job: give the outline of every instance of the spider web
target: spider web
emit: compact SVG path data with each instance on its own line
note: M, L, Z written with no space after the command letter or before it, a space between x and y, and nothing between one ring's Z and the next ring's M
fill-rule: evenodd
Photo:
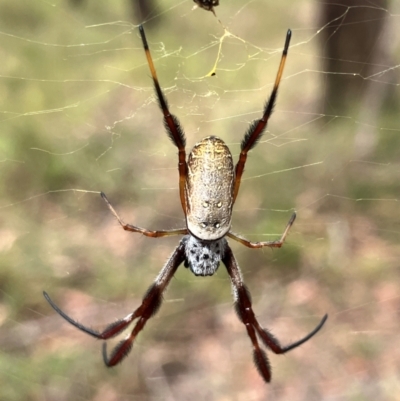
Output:
M399 153L398 91L399 7L394 1L389 8L380 2L351 7L341 6L342 14L322 24L320 2L276 2L221 0L215 15L195 7L192 1L157 0L143 19L130 20L128 2L88 2L75 9L69 2L17 1L0 4L0 28L2 63L0 69L1 113L0 286L0 400L177 400L196 399L219 400L396 400L399 387L399 315L400 310L398 189ZM173 113L178 116L187 134L188 149L205 136L217 135L224 139L237 159L241 140L250 122L258 117L274 83L287 28L292 28L293 36L275 110L263 139L250 154L233 217L234 230L254 241L278 238L294 209L299 215L282 250L251 250L232 244L252 296L254 309L261 324L286 344L310 332L326 312L330 317L321 331L307 343L283 357L269 353L273 377L271 385L265 385L253 365L250 342L232 307L230 283L223 265L212 278L197 278L181 266L166 295L161 309L140 334L130 355L121 366L111 370L103 367L99 343L70 326L51 310L41 294L45 289L65 312L85 325L100 328L134 310L180 238L150 239L122 231L98 194L103 190L125 221L154 230L184 227L177 186L177 152L165 134L136 24L143 21L157 72ZM373 26L373 21L363 17L366 8L378 9L386 23L368 63L332 58L359 67L352 74L328 70L323 48L348 25L350 11L360 17L354 24ZM329 105L328 79L343 73L351 86L357 80L364 92L342 112Z

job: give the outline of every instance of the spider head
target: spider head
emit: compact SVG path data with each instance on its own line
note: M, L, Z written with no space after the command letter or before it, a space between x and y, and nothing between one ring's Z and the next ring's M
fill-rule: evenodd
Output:
M227 242L224 238L213 241L206 241L200 240L191 235L184 236L186 262L185 260L185 267L187 267L197 276L212 276L217 270L224 254Z
M223 216L215 216L211 215L201 216L200 218L196 218L196 216L191 215L187 215L187 227L190 232L196 237L206 241L215 241L225 236L229 230L231 226L231 218L230 214Z

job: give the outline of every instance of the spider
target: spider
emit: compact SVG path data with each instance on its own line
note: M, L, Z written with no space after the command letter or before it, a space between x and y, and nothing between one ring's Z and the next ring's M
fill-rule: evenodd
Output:
M205 10L214 12L213 8L219 5L219 0L193 0L198 6L199 7L205 9Z
M124 339L108 355L105 341L103 345L103 358L106 365L111 368L121 362L129 353L136 337L151 317L155 315L161 304L163 294L178 267L182 264L197 276L211 276L216 272L221 262L225 265L231 281L236 312L240 320L245 326L253 348L254 362L263 379L268 383L271 379L271 370L267 354L261 347L259 340L263 346L276 354L283 354L305 343L321 329L327 319L326 314L315 329L301 339L291 344L284 346L267 330L261 327L253 311L250 294L243 281L241 272L226 237L233 239L250 248L259 248L266 247L277 248L281 247L296 217L293 213L280 239L274 241L258 242L251 242L231 231L231 222L232 208L237 197L248 152L256 145L263 133L273 109L286 58L292 31L287 31L284 48L274 86L261 118L252 122L242 141L239 159L235 167L229 148L222 140L214 136L207 137L197 143L189 154L186 162L184 132L177 118L170 113L166 99L159 84L143 27L139 25L139 30L158 100L167 134L178 149L179 191L181 203L186 220L186 227L179 229L153 231L125 223L119 216L104 193L100 194L124 230L138 233L154 238L176 235L183 235L179 244L146 293L140 306L134 312L111 324L100 332L87 327L68 316L54 303L45 291L44 296L55 311L68 322L80 330L98 339L107 340L119 334L127 328L133 321L137 320L130 334Z

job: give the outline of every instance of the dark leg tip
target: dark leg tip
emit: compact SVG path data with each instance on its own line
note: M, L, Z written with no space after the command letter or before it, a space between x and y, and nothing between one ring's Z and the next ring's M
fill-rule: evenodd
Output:
M284 48L284 54L288 54L287 53L289 47L290 39L291 41L292 31L289 29L288 29L285 43Z

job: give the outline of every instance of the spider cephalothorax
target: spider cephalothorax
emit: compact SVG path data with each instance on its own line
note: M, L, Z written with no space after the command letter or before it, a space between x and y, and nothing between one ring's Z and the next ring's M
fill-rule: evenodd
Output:
M221 238L227 234L231 227L231 218L232 214L234 181L235 176L234 171L234 166L231 153L228 147L221 139L214 136L205 138L194 146L188 157L187 166L187 175L185 183L185 200L187 211L186 217L187 227L190 233L203 240L215 240Z
M178 149L179 190L181 203L186 219L186 227L180 229L152 231L123 222L105 195L100 193L107 205L122 226L124 230L141 233L146 236L154 238L175 235L184 235L179 244L146 293L140 306L126 317L111 324L102 332L91 329L77 322L64 313L50 298L46 292L44 296L57 313L77 328L98 339L107 340L123 332L133 321L137 321L130 334L114 348L110 355L107 354L106 342L103 346L103 358L106 365L110 367L120 363L128 354L138 333L143 329L148 319L156 313L161 305L163 293L177 269L182 263L198 276L211 276L216 272L221 262L225 265L231 281L236 311L239 318L244 324L252 343L254 360L261 375L266 382L271 381L271 370L267 356L261 345L277 354L285 353L303 344L319 331L327 319L326 314L313 331L298 341L286 346L281 346L278 340L268 331L261 327L252 309L250 294L245 285L238 265L226 237L233 239L250 248L281 247L296 216L294 212L279 240L253 243L231 231L232 208L238 193L248 153L258 142L264 131L274 106L291 36L291 30L287 32L284 48L274 87L260 119L253 121L243 138L238 163L234 166L231 154L227 146L221 139L211 136L204 139L195 145L186 162L185 143L185 135L177 118L170 113L166 100L159 84L143 28L141 25L139 29L160 107L164 116L164 123L168 135ZM200 4L215 6L219 1L198 0Z

